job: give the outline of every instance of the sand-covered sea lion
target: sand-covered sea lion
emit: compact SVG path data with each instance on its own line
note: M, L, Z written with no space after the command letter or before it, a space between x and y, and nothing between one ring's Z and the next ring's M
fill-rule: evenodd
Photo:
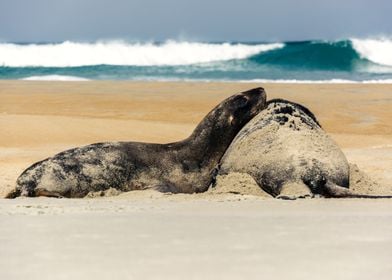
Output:
M165 192L186 193L203 192L207 189L213 177L216 166L227 148L237 133L247 122L264 108L266 103L266 95L263 88L257 88L229 97L213 109L198 125L190 137L182 141L166 144L156 144L131 142L98 143L65 151L45 160L35 163L24 171L17 180L17 187L6 197L11 198L22 196L82 197L93 191L100 191L113 188L123 191L137 190L151 188Z
M340 148L323 130L313 113L303 106L283 99L268 100L267 107L243 127L227 150L221 161L220 176L236 173L243 173L251 175L260 187L274 197L294 199L300 197L312 196L316 194L329 197L365 197L378 198L382 196L353 194L349 189L349 180L350 168L346 158Z

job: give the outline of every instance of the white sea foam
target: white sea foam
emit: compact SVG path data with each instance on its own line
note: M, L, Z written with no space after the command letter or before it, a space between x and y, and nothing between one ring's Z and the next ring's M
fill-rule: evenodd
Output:
M132 44L119 41L102 42L92 43L80 43L67 41L59 44L36 44L22 45L6 43L0 44L0 65L14 67L32 67L36 66L51 67L69 67L99 65L103 64L110 65L156 66L169 65L184 65L236 59L243 59L261 52L267 51L283 47L282 43L252 45L224 43L217 44L207 43L185 42L168 41L162 44L146 43L136 43Z
M299 84L392 84L392 79L387 79L365 80L361 81L341 79L319 80L308 80L286 79L257 79L241 80L237 80L221 79L223 80L215 79L203 79L181 78L174 78L156 77L150 78L152 77L139 77L131 80L142 81L151 81L174 82L203 82L210 83L208 82L217 83L266 83Z
M369 60L376 63L389 66L392 66L392 39L383 38L379 39L351 39L354 49L358 52L361 57Z
M309 84L350 84L354 83L375 84L392 84L392 79L367 80L360 81L350 80L341 79L319 80L307 80L285 79L278 79L274 80L266 79L253 79L251 80L241 80L238 82L245 83L288 83Z
M205 79L179 78L155 77L143 76L145 77L137 77L128 80L133 81L150 81L173 82L221 82L226 83L224 82L237 83L235 82L244 83L282 83L305 84L352 84L356 83L369 84L392 84L392 79L386 79L366 80L360 81L340 79L320 80L308 80L286 79L261 79L239 80L227 80ZM43 76L34 76L23 78L20 80L39 81L91 81L91 80L84 78L72 76L56 75L47 75Z
M89 81L89 79L78 77L73 76L57 75L46 75L42 76L32 76L24 78L21 80L36 81Z

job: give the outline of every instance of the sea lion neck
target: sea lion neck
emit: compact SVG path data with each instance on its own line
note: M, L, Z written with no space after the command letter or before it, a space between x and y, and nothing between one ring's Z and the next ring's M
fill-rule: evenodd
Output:
M218 137L216 132L210 127L204 127L203 129L199 129L186 140L189 148L189 152L191 152L194 158L203 163L207 161L211 162L211 163L215 162L217 163L223 155L228 146L231 141L228 143L226 135L221 135L221 137Z
M215 122L214 121L213 115L208 115L195 129L189 137L182 141L176 143L176 148L181 156L185 158L191 158L197 165L205 167L208 169L214 168L216 166L233 139L236 131L228 129L224 129Z
M204 167L208 170L215 167L219 162L225 152L236 135L245 124L261 110L265 108L266 98L265 92L263 88L256 88L232 96L228 98L213 109L198 125L190 136L176 145L177 152L187 158L191 158L197 164Z

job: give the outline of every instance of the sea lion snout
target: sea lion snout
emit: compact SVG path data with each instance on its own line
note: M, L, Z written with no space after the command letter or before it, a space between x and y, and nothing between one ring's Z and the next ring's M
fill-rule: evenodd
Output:
M262 87L258 87L244 92L242 92L236 95L237 98L241 98L245 101L246 105L250 106L252 110L255 109L259 109L261 110L265 108L266 104L266 95L265 91Z
M244 95L250 96L253 95L261 95L259 94L263 95L264 94L265 96L265 91L263 87L258 87L251 89L241 93Z
M243 94L253 106L251 108L250 112L252 117L253 117L266 107L266 94L264 88L260 87L243 92Z
M225 113L229 113L229 115L226 114L227 119L229 124L239 129L254 117L261 111L266 107L266 94L263 88L259 87L243 92L237 94L227 99L227 102L229 110L224 110ZM234 132L237 133L238 131Z
M242 95L250 101L254 100L258 100L266 102L266 94L264 88L260 87L259 87L241 93L241 95Z

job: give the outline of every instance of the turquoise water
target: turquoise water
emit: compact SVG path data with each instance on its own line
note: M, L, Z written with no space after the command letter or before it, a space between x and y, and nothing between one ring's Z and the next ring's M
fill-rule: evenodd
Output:
M325 81L334 82L343 80L353 81L392 82L392 41L385 39L374 40L366 39L351 39L330 42L326 41L313 41L273 43L243 43L239 42L207 43L169 41L162 43L130 43L118 41L87 43L67 42L51 44L18 44L4 43L0 45L0 79L89 80L196 80L219 81L256 81L261 80L288 81Z

